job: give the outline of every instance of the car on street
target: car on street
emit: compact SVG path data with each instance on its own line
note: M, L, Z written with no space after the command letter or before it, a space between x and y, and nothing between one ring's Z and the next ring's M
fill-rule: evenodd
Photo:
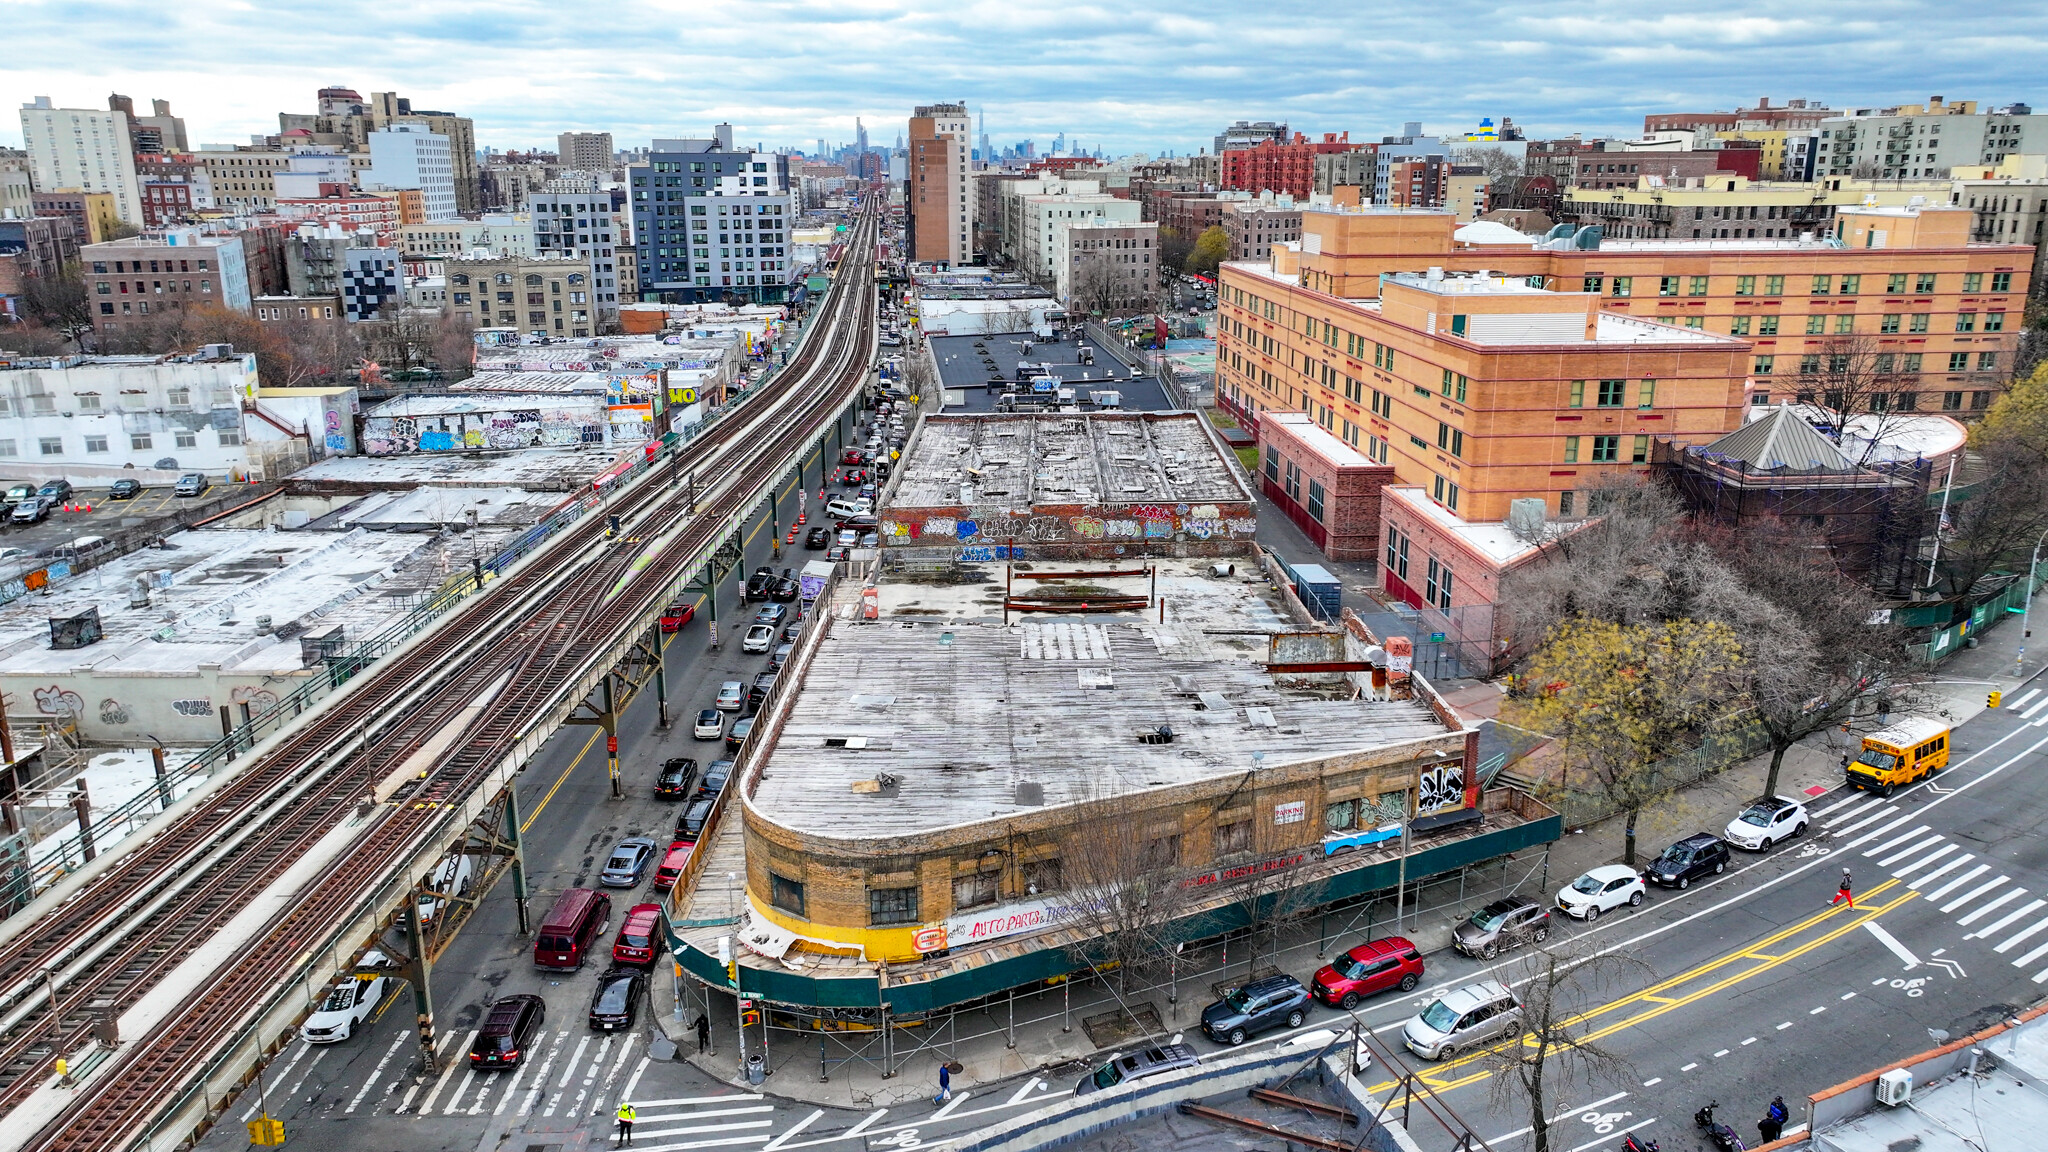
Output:
M1237 1046L1260 1032L1284 1025L1290 1028L1299 1027L1305 1019L1311 997L1307 988L1292 976L1278 975L1253 981L1227 994L1224 998L1204 1008L1199 1019L1202 1032L1216 1042Z
M335 1043L349 1039L357 1026L369 1018L392 987L393 979L382 972L359 972L336 981L326 998L301 1026L301 1038L309 1044ZM366 962L373 957L383 960L382 954L374 951L365 956Z
M631 1030L634 1023L638 1004L645 993L647 982L646 974L635 969L619 967L606 971L599 979L592 996L588 1019L590 1029L603 1032Z
M871 549L877 547L878 543L878 535L876 531L871 530L862 533L859 543L859 547L866 549Z
M1349 1010L1365 997L1396 988L1404 992L1413 990L1424 976L1425 966L1418 949L1407 938L1388 937L1358 945L1313 974L1310 987L1315 998L1333 1007Z
M655 872L652 886L655 890L665 892L671 890L685 869L694 850L694 844L669 847Z
M829 546L831 539L831 532L829 528L823 525L816 525L809 528L805 536L804 543L806 550L821 550Z
M769 603L756 612L753 623L759 625L767 625L774 629L779 629L790 614L787 605L779 603Z
M114 481L109 491L109 499L116 500L126 500L135 498L143 494L146 489L139 481L133 479L125 478Z
M826 560L832 562L838 562L850 559L851 544L841 543L836 544L826 552ZM842 534L842 541L846 535Z
M451 898L467 896L473 883L476 857L459 851L444 854L430 877L427 891L418 897L415 906L423 924L432 925L447 906ZM401 922L406 913L400 912Z
M793 643L785 642L779 644L772 650L767 666L768 672L778 672L786 663L794 647Z
M612 953L614 965L652 966L661 951L660 921L661 905L654 903L644 903L630 907L623 920Z
M1124 1084L1174 1070L1199 1065L1199 1056L1190 1045L1183 1044L1167 1044L1115 1056L1080 1080L1074 1089L1076 1096L1113 1089Z
M743 637L741 648L744 653L755 654L767 652L775 641L777 628L770 624L758 623L749 627Z
M55 479L43 483L38 490L37 494L44 497L54 504L71 500L76 492L68 480L60 479Z
M713 762L706 767L693 799L714 799L723 790L734 762L730 759L721 759Z
M800 582L794 575L792 569L784 568L769 595L772 600L785 603L797 600L801 587Z
M676 757L665 760L655 780L654 793L657 799L686 800L695 782L697 770L697 762L694 758ZM705 710L714 719L722 721L722 715L713 710Z
M644 877L644 873L657 854L658 845L653 839L645 837L629 837L620 841L613 850L599 878L603 886L627 888L637 887Z
M1549 910L1528 897L1504 897L1490 903L1459 924L1453 932L1453 943L1459 952L1481 959L1491 959L1501 951L1529 942L1540 942L1547 938L1549 927Z
M737 711L742 707L746 694L746 684L738 680L729 680L721 683L715 702L715 709L722 711Z
M713 809L713 798L705 798L692 801L678 818L670 848L678 845L696 843L702 835Z
M519 1065L536 1034L545 1022L545 1003L539 995L515 994L501 997L490 1006L471 1046L469 1061L473 1069L504 1069Z
M1604 912L1627 906L1639 906L1645 898L1646 888L1643 878L1631 866L1616 864L1595 867L1557 892L1556 901L1559 910L1574 918L1593 922Z
M782 639L785 643L793 643L797 641L803 631L803 621L800 619L787 625L783 630Z
M751 733L755 718L750 715L735 721L725 737L725 747L728 752L734 754L738 753Z
M858 448L845 448L840 455L840 461L841 465L856 466L867 463L871 457L870 453Z
M15 524L37 523L46 518L51 506L50 500L38 495L23 500L15 504L10 515L10 520Z
M663 632L676 632L693 619L696 608L694 603L678 603L669 605L664 609L660 618L660 627Z
M724 716L717 708L702 709L698 714L692 730L693 738L701 740L716 740L723 736Z
M1501 1037L1521 1034L1521 1006L1511 991L1497 980L1484 980L1455 989L1440 996L1402 1026L1403 1040L1410 1050L1428 1060L1445 1060Z
M859 537L858 530L851 528L842 528L837 537L837 543L839 550L850 549L858 545ZM828 559L843 559L843 556L836 557L828 555Z
M1768 851L1773 845L1799 835L1808 826L1808 816L1802 804L1783 796L1762 797L1748 805L1727 827L1722 837L1734 846L1755 851Z
M850 500L843 497L835 497L827 502L825 513L828 517L842 521L856 517L868 515L873 509L866 501Z
M1700 877L1722 874L1730 862L1729 846L1720 838L1707 833L1699 833L1674 842L1648 864L1645 871L1646 878L1652 883L1684 889Z
M192 472L181 475L174 487L174 497L195 497L201 495L209 486L209 481L202 473Z
M757 568L746 582L746 600L751 601L765 599L777 576L773 567L764 565Z

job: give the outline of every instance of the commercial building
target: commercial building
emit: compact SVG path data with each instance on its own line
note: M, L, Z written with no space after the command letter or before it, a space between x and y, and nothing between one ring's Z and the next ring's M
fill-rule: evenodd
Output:
M592 279L590 290L600 324L607 325L617 322L621 280L615 253L627 241L614 217L610 192L599 192L589 178L564 178L551 181L532 196L529 217L532 225L531 252L538 257L560 256L587 261Z
M458 218L458 210L449 137L432 132L425 121L405 118L367 135L373 165L363 181L365 190L394 190L415 189L420 191L426 222L436 222Z
M1574 515L1574 492L1593 474L1645 465L1653 438L1696 444L1736 428L1745 402L1756 395L1815 388L1845 357L1897 381L1893 407L1956 412L1986 408L2012 362L2033 256L2026 246L1971 244L1969 209L1922 207L1839 209L1836 234L1823 239L1721 239L1457 246L1448 213L1310 207L1301 244L1276 248L1276 264L1225 264L1219 310L1218 397L1254 428L1265 410L1299 411L1469 520L1501 520L1515 497L1542 497L1553 515Z
M1214 137L1213 156L1220 157L1227 151L1253 147L1262 142L1284 143L1290 138L1289 127L1286 123L1268 121L1252 122L1238 120Z
M1220 187L1254 193L1273 192L1306 200L1314 189L1317 156L1355 152L1363 146L1351 143L1346 133L1324 133L1320 141L1310 141L1306 135L1296 132L1291 141L1262 140L1247 147L1234 148L1220 153Z
M973 263L974 206L968 191L971 120L964 102L918 106L909 120L908 146L908 185L906 189L906 236L909 259L918 262L942 262L953 268Z
M118 218L139 229L144 222L140 181L137 173L128 115L122 111L54 107L50 98L43 95L20 107L20 117L25 147L32 165L35 187L48 190L76 189L111 193Z
M1678 180L1643 175L1624 185L1596 188L1584 184L1565 191L1555 214L1558 223L1601 226L1606 237L1616 239L1793 239L1807 234L1822 235L1833 227L1838 208L1868 204L1898 206L1947 203L1953 186L1947 180L1871 181L1845 177L1798 184L1755 182L1739 175L1722 173Z
M645 162L627 167L641 301L689 304L720 301L780 303L788 298L795 271L788 238L796 213L788 186L788 155L734 149L729 124L720 124L711 139L655 139Z
M565 132L558 135L558 165L565 170L600 173L608 177L613 168L616 155L612 135L607 132Z
M1302 210L1291 197L1263 194L1255 199L1216 202L1220 212L1220 222L1229 240L1229 260L1256 260L1266 256L1272 244L1299 240L1301 233Z
M207 171L218 207L231 213L248 214L274 209L276 196L274 181L278 173L291 170L293 154L271 150L236 148L231 150L209 149L193 153L194 157Z
M471 316L478 328L500 327L571 338L597 336L599 317L594 277L588 259L567 255L533 256L489 256L473 254L451 256L444 261L449 310Z
M1847 109L1818 123L1820 151L1815 171L1826 176L1853 176L1875 179L1948 177L1955 166L1996 166L2012 153L2048 154L2048 115L2035 115L2025 103L1979 112L1976 101L1945 101L1936 95L1923 104Z
M0 462L84 482L145 470L163 474L155 482L167 482L183 469L219 474L247 469L250 459L244 443L244 399L253 399L257 378L254 354L239 354L226 346L212 346L200 357L129 356L71 357L45 362L23 361L0 368Z
M1056 223L1053 245L1055 257L1053 284L1056 297L1070 310L1103 314L1152 308L1159 299L1158 224L1152 222L1116 221L1092 218Z
M1370 459L1301 412L1270 412L1260 423L1260 461L1257 481L1264 495L1292 520L1328 558L1346 561L1375 559L1379 539L1381 488L1396 481L1395 469Z
M78 254L85 267L88 298L92 304L96 331L106 334L156 315L209 306L248 312L252 299L244 250L239 235L206 233L196 228L171 229L154 238L132 238L83 246Z

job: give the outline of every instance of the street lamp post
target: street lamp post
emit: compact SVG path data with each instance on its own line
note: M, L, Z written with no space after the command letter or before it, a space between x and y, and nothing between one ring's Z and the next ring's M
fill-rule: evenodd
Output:
M2048 542L2048 529L2044 529L2032 551L2022 614L2022 637L2016 657L2015 675L2024 675L2024 658L2026 642L2030 635L2030 615L2031 601L2041 549L2044 542Z

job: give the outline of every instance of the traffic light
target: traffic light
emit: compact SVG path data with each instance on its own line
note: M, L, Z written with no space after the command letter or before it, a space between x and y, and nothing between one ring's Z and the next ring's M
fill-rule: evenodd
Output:
M266 1117L250 1121L246 1125L251 1144L266 1146L279 1146L285 1142L284 1126L281 1121Z
M2002 691L1995 690L1988 692L1987 701L1987 708L1992 709L1996 709L2001 706L2002 698Z
M749 1027L758 1025L760 1021L760 1014L758 1010L748 1010L743 1013L743 1025Z

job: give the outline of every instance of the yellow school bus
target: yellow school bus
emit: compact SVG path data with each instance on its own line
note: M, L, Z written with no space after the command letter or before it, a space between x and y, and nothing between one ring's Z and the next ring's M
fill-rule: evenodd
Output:
M1847 768L1847 782L1851 787L1876 791L1887 798L1896 788L1910 784L1947 765L1950 753L1950 729L1944 722L1927 718L1910 718L1864 737L1860 756Z

